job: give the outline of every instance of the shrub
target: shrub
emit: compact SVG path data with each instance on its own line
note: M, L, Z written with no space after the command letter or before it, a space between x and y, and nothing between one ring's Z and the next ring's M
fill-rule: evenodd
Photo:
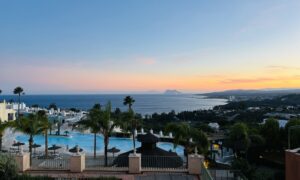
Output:
M16 178L17 174L17 166L15 160L13 156L6 154L2 154L1 152L0 157L0 179L3 180L8 180Z

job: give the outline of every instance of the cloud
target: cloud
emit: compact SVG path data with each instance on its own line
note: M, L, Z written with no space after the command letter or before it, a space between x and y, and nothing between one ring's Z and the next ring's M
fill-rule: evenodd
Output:
M258 83L272 81L277 80L273 78L266 78L262 77L264 78L239 78L231 79L227 79L220 81L221 83L232 84L250 83Z
M268 70L300 70L300 67L289 66L277 65L272 65L264 67Z
M284 82L288 82L297 81L297 83L300 79L300 75L296 74L297 75L288 75L282 76L270 77L266 77L248 78L224 78L218 81L221 83L228 84L255 84L272 83L280 83L284 85Z

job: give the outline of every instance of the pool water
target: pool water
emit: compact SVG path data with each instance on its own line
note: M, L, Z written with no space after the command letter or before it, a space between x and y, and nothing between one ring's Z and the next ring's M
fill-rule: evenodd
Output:
M85 152L93 152L94 135L92 134L84 134L77 132L71 132L69 137L61 136L48 136L48 142L49 146L55 144L64 148L68 147L71 148L75 146L75 145L79 145ZM126 152L133 149L133 143L132 139L126 138L124 138L110 137L109 142L109 148L115 147L121 150L120 152ZM177 153L177 154L182 156L184 151L182 146L177 146L174 150L174 145L171 143L164 142L160 142L156 144L158 145L157 146L163 149L168 151L170 150ZM101 135L97 135L97 149L96 147L97 152L102 153L104 152L103 136ZM36 135L34 138L34 143L39 144L43 146L45 143L45 139L43 135ZM18 141L23 142L26 144L28 144L29 135L20 135L16 137L17 142ZM136 142L136 147L140 147L141 143L137 141Z

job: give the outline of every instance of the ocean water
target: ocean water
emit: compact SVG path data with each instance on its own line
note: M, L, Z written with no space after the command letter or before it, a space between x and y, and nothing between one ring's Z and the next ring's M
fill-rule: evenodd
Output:
M134 111L143 115L147 114L151 114L155 112L159 113L166 112L170 112L172 109L176 112L180 112L186 110L190 110L209 109L217 105L222 105L227 103L227 100L223 99L208 99L203 96L190 94L171 95L157 94L151 94L146 95L142 94L134 94L130 95L136 100L133 106ZM37 103L41 107L48 107L50 103L55 103L58 107L63 108L77 108L83 110L87 110L91 108L95 103L99 103L103 105L109 101L111 101L113 109L117 107L126 111L127 107L123 105L123 98L128 95L123 94L103 94L99 95L25 95L21 97L21 101L25 103L30 106ZM0 100L4 99L7 101L11 100L17 101L17 95L0 95Z

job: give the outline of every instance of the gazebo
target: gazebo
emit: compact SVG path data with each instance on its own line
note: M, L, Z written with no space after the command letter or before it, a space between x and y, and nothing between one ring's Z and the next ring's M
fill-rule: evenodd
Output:
M137 136L137 140L141 143L141 147L137 148L136 152L141 154L142 158L142 167L152 167L161 168L159 167L168 168L177 168L182 166L183 164L183 160L174 152L164 150L158 147L157 147L156 143L159 142L160 139L154 135L150 133L146 133L148 134L141 134ZM129 154L133 153L133 150L121 154L115 159L114 164L121 167L128 166L128 158Z

